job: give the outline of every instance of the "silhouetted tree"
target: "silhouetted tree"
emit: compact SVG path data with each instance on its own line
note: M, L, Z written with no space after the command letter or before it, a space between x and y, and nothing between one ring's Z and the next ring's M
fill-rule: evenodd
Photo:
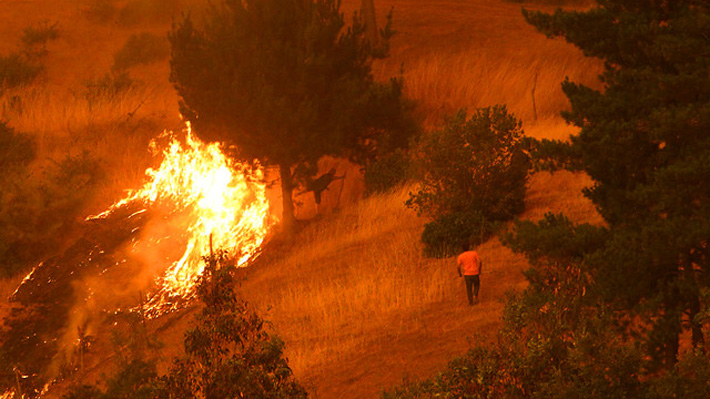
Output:
M297 182L305 177L314 175L317 160L324 155L348 156L359 161L377 151L405 146L412 127L402 95L401 81L395 79L383 84L375 82L370 71L373 58L386 55L386 46L373 47L365 37L364 25L357 14L347 28L337 0L226 0L222 4L210 7L203 25L199 28L189 16L175 25L169 37L172 45L171 79L181 98L181 112L198 130L201 135L230 141L238 146L239 156L278 166L283 194L283 222L286 232L291 231L294 223L292 192ZM384 40L392 34L389 23L381 32Z
M669 369L676 361L680 334L686 326L692 331L692 344L701 349L705 340L698 315L709 303L701 301L700 292L710 285L710 184L710 63L708 32L710 28L710 2L691 0L663 1L607 0L585 12L559 10L553 14L524 11L526 19L549 37L562 36L589 55L605 60L602 92L566 80L562 86L573 107L563 116L582 130L568 143L547 143L547 148L558 147L546 154L566 162L569 168L586 171L594 181L594 185L585 190L585 195L592 200L608 225L608 238L604 246L584 254L584 264L599 276L594 288L618 309L630 310L647 328L643 335L649 355Z
M422 238L430 255L444 255L452 251L458 251L463 242L479 244L487 238L496 222L509 220L524 209L525 188L530 164L524 149L523 133L520 122L502 106L478 109L469 119L464 110L447 120L444 128L423 136L419 152L418 166L422 174L421 182L417 190L411 194L407 204L434 220L426 225Z

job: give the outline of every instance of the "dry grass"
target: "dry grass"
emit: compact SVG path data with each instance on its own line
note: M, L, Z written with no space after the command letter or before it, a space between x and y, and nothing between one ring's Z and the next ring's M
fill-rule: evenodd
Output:
M579 55L571 52L546 53L544 58L534 53L530 53L503 58L493 58L484 54L463 51L456 53L435 54L424 57L405 70L404 76L408 97L417 100L426 115L438 122L443 114L452 114L458 108L475 108L484 107L494 104L504 104L519 118L531 124L539 120L550 120L558 117L560 110L569 108L569 103L561 88L561 83L567 76L573 81L589 84L596 78L599 63L591 59L580 59Z
M456 276L454 259L430 259L423 257L419 238L424 222L403 205L412 187L405 187L393 193L367 198L307 226L296 238L297 245L284 255L267 255L258 265L243 272L242 294L273 322L274 330L286 341L287 355L297 376L304 380L316 397L338 397L346 386L350 398L368 397L405 377L418 378L442 366L452 357L463 352L474 342L490 339L498 324L505 291L524 287L525 283L520 271L527 267L527 262L494 239L477 248L485 263L480 304L471 310L467 307L462 283ZM579 193L590 181L585 176L566 172L551 174L546 172L532 176L523 219L537 220L547 212L563 212L575 220L602 223L590 202Z
M242 294L273 322L274 329L286 342L287 355L297 376L306 383L314 398L369 397L406 377L417 378L430 374L477 341L489 339L498 325L505 290L524 287L521 271L528 264L494 239L478 248L486 265L481 287L481 303L472 310L467 307L462 283L455 273L454 259L435 260L423 258L419 238L424 222L404 206L408 188L355 202L348 200L363 191L350 168L343 195L327 192L328 206L341 208L308 225L297 238L298 245L286 254L264 256L257 266L243 271ZM563 77L593 85L600 66L560 40L548 40L523 21L519 5L499 0L383 0L376 3L379 22L393 6L397 34L391 44L391 58L375 64L375 75L384 78L403 70L407 94L420 103L418 110L430 128L455 109L505 103L524 123L524 128L531 136L563 139L573 131L556 114L568 105L559 87ZM37 136L43 158L87 150L105 161L109 174L101 194L106 204L116 198L122 188L134 186L148 161L145 142L164 128L178 129L176 98L167 81L168 65L164 62L131 70L132 75L146 84L115 99L89 104L80 94L83 82L108 72L115 53L135 29L96 25L84 17L89 0L46 2L37 0L0 2L0 20L14 22L0 26L0 52L13 51L24 27L45 20L58 21L60 37L47 45L46 72L33 88L0 98L0 118L8 119L13 127ZM564 212L577 221L601 222L590 203L579 194L590 181L585 175L567 173L543 174L532 177L523 217L536 221L546 212ZM178 346L186 321L165 320L159 332L171 345ZM170 27L165 25L136 27L161 35ZM361 3L355 0L343 1L346 14ZM315 211L306 204L300 216L312 215ZM534 86L537 120L532 105Z

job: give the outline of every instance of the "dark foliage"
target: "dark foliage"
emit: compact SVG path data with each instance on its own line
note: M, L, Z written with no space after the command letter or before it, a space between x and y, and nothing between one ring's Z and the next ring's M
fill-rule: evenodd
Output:
M283 227L289 232L294 224L292 193L297 182L313 176L318 159L325 155L345 156L360 161L371 159L373 151L385 153L406 144L414 126L406 101L402 98L401 81L396 79L383 83L375 82L370 71L373 58L384 56L386 47L373 48L365 38L364 28L359 17L355 17L351 26L347 28L337 0L253 0L241 1L227 0L209 8L205 22L199 26L189 16L176 23L169 37L172 45L171 80L181 97L181 113L192 122L198 133L210 139L226 140L236 144L245 159L256 159L279 167L284 201ZM389 22L382 32L384 43L392 33Z
M100 101L111 101L116 100L135 86L136 82L130 75L128 71L119 71L111 71L100 77L84 82L85 91L84 95L89 104L93 104Z
M12 53L5 56L0 56L0 95L7 89L24 86L32 82L39 74L43 70L43 66L30 60L24 55L17 53Z
M386 154L380 156L366 167L364 177L365 186L368 193L381 193L389 191L393 189L410 177L410 159L408 153L402 150L396 150L396 151Z
M567 81L562 84L573 108L563 116L582 130L568 143L545 144L545 156L558 164L584 171L592 177L594 185L585 191L609 225L607 245L584 255L584 263L605 276L595 287L605 300L641 319L648 328L641 336L646 345L646 353L656 360L656 365L671 369L677 355L679 335L686 328L691 329L693 345L704 345L704 333L695 316L709 305L701 300L700 291L710 285L710 256L707 239L710 234L710 193L706 182L710 176L710 141L707 132L710 128L710 55L707 51L707 33L710 28L710 4L704 1L642 2L626 0L608 0L585 12L558 11L551 15L537 12L524 12L526 19L549 37L561 36L584 51L586 55L598 57L607 62L602 78L606 89L601 92ZM690 315L690 323L681 323L683 313Z
M169 56L169 51L167 39L145 32L138 34L134 34L129 37L124 45L114 56L114 63L112 68L115 70L122 70L143 64L148 64L165 59Z
M223 253L218 253L205 257L206 268L198 283L198 295L204 304L202 311L196 316L193 327L185 333L184 344L185 354L174 359L173 364L167 374L158 377L154 363L135 360L107 381L107 391L102 392L95 388L83 386L75 388L66 398L124 399L133 398L200 398L227 399L244 397L266 399L307 398L306 392L294 379L283 353L284 342L268 334L265 330L265 322L249 308L248 303L237 298L234 291L233 267Z
M427 246L427 252L445 256L459 250L462 243L481 243L488 237L496 223L510 219L524 209L525 189L530 166L520 121L508 113L504 105L478 109L469 119L463 110L448 120L442 129L424 136L418 151L421 155L417 162L418 169L422 175L419 188L410 195L407 205L435 220L425 227L423 240Z
M59 36L59 30L57 24L58 23L50 24L46 21L37 26L30 26L24 29L21 41L26 48L30 48L38 46L44 47L49 40L56 40Z

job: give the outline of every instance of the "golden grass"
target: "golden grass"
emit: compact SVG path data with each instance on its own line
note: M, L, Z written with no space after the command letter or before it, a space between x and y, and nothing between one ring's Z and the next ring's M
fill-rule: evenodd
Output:
M455 53L438 53L423 57L405 70L404 76L407 96L418 102L425 114L439 122L441 115L451 114L459 108L477 108L497 104L505 104L512 113L529 124L533 124L539 120L549 120L558 117L560 110L569 108L569 103L561 88L561 83L567 76L573 81L589 84L595 80L598 73L598 61L590 59L585 59L572 52L545 53L545 58L533 53L520 54L505 58L495 58L469 50Z
M468 309L461 280L457 277L453 259L424 259L419 239L424 221L404 206L408 188L354 202L345 199L362 192L349 169L347 184L341 196L329 191L323 201L341 208L308 225L297 237L297 245L287 253L262 257L257 266L243 271L242 294L273 322L274 329L286 342L286 351L296 375L306 383L313 397L369 397L406 377L416 378L429 375L474 342L491 338L498 324L505 290L523 288L525 283L520 272L528 263L493 239L478 248L485 263L479 306ZM393 6L396 31L389 59L374 64L376 77L385 78L403 70L406 93L419 103L418 109L429 128L441 121L443 116L463 107L471 108L503 103L524 122L524 128L530 136L564 139L573 131L556 114L568 106L559 86L564 77L595 86L600 66L560 40L548 40L523 21L519 5L496 0L385 0L376 2L379 23ZM167 62L132 70L146 85L111 101L89 104L79 95L83 81L103 75L111 65L113 54L135 30L89 24L82 14L88 1L10 1L0 4L0 19L13 22L0 27L2 53L10 51L24 26L46 19L60 20L60 38L48 46L47 69L40 83L18 93L22 107L8 94L0 99L0 118L8 119L11 125L38 137L42 156L57 157L66 153L87 150L105 161L109 173L101 195L105 205L119 197L121 188L135 186L149 160L145 147L147 140L164 129L178 129L176 99L167 82ZM537 174L531 179L523 217L535 221L549 211L567 213L574 221L602 222L592 206L579 192L592 182L585 175L562 172ZM159 333L177 347L186 323L176 318L164 322ZM346 14L361 3L355 0L343 1ZM153 26L149 30L160 35L168 26ZM534 85L537 121L532 105ZM133 117L126 118L144 100ZM315 214L309 208L301 216Z
M403 204L412 187L404 187L392 193L366 198L307 226L297 237L294 248L277 256L267 255L254 267L243 271L242 294L273 322L274 331L286 340L286 353L294 371L318 397L338 397L338 389L348 386L348 397L370 397L380 389L406 377L419 378L444 365L451 357L464 352L470 344L491 338L498 324L505 290L524 288L525 282L520 271L527 267L526 259L513 253L495 238L480 246L478 250L485 263L481 293L482 302L472 310L467 307L462 283L455 273L455 258L431 259L423 257L419 237L425 222ZM591 182L586 176L567 172L549 173L545 172L532 176L523 219L537 220L547 212L563 212L576 221L602 223L591 203L581 195L581 189Z

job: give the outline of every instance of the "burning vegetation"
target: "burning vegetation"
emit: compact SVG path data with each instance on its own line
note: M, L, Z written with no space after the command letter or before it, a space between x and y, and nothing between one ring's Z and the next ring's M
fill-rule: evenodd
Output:
M235 266L244 266L254 259L277 220L270 212L263 169L258 163L238 163L225 155L224 147L218 143L206 144L192 134L189 124L182 134L164 133L151 142L150 148L154 156L163 158L158 167L146 170L147 181L140 189L128 191L126 197L116 202L104 212L85 218L82 237L60 256L51 258L39 264L25 277L11 298L16 305L4 331L6 344L21 360L17 367L19 375L40 376L43 365L52 364L49 378L59 376L71 359L79 335L89 335L104 316L125 311L138 311L150 318L178 309L195 297L196 284L204 269L203 257L209 255L213 248L219 248ZM147 300L143 302L142 292L148 292ZM33 383L28 389L38 389Z
M101 214L89 217L87 221L104 219L119 210L138 206L137 214L158 208L163 223L168 225L167 232L163 229L145 229L138 239L132 240L131 254L138 254L158 251L165 254L164 259L170 266L156 281L157 289L148 302L148 314L154 316L176 308L179 302L191 299L194 295L194 282L203 270L202 257L210 253L212 247L218 247L227 252L228 256L235 258L237 266L243 266L256 255L276 220L270 213L266 195L263 170L257 161L252 164L236 163L225 155L219 143L205 144L192 134L189 124L184 136L184 144L171 133L165 132L159 139L167 139L167 146L161 150L157 140L151 143L151 150L156 154L163 153L163 161L158 168L145 171L149 179L141 189L132 192ZM176 245L180 249L176 252L163 249Z

